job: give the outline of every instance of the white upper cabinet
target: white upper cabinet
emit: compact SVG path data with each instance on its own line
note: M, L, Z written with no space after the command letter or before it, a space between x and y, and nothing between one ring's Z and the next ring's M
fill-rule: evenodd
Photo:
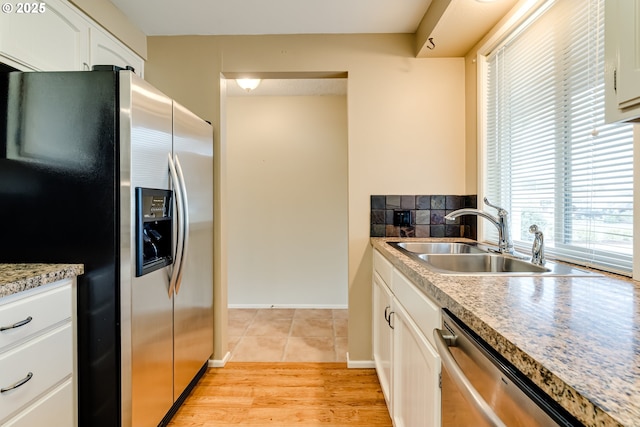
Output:
M90 49L90 65L113 65L124 68L128 66L134 68L136 74L143 76L144 61L119 41L107 33L102 29L95 26L89 27Z
M640 121L640 0L606 0L605 5L605 120L607 123L621 121Z
M36 2L22 3L10 2L4 3L3 11L0 15L0 55L5 57L0 60L18 68L42 71L55 70L66 71L82 69L84 59L87 55L87 22L65 2L61 0L49 0L45 2Z
M0 17L0 61L23 70L56 71L90 70L93 65L114 65L124 68L128 66L133 67L138 75L143 76L144 60L87 16L64 0L48 0L44 2L33 2L23 3L5 2Z

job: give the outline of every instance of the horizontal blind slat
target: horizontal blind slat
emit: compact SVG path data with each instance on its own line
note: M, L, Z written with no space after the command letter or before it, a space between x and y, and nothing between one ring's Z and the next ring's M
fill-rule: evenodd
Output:
M486 78L486 197L510 211L515 243L530 244L531 237L526 230L532 221L538 222L547 237L548 253L561 259L618 272L631 270L633 201L633 142L631 125L604 125L604 0L565 0L555 3L522 29L516 29L513 36L487 58L488 66ZM485 227L485 236L494 241L498 238L494 227Z

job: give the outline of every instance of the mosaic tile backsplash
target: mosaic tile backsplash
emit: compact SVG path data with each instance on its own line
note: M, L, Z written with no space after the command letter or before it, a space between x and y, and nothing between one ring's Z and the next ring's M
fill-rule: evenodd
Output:
M444 220L444 215L461 208L477 208L477 195L460 196L454 195L371 195L370 232L370 237L461 237L477 239L477 215L465 215L457 218L453 221Z

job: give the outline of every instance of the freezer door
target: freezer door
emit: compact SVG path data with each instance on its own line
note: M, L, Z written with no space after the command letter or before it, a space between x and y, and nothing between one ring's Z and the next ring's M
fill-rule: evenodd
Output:
M173 121L174 125L174 155L181 165L186 186L189 215L188 234L188 243L181 280L178 284L174 301L174 399L178 398L213 352L213 163L213 141L212 126L201 119L174 101Z
M172 100L129 71L121 71L120 76L121 120L121 231L123 243L122 254L121 302L122 390L122 427L145 427L158 425L173 404L173 341L172 298L169 293L169 266L135 278L134 226L135 188L140 187L169 190L169 185L167 157L172 149Z
M79 426L110 427L120 425L119 333L119 213L114 210L118 206L117 143L117 75L111 72L26 72L11 74L3 85L8 92L0 95L0 115L7 125L0 125L0 258L4 263L44 262L49 263L83 263L85 274L78 277L77 320L78 354L78 404Z

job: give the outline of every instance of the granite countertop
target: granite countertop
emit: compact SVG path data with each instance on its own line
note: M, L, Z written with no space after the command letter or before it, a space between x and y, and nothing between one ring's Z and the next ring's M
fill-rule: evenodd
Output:
M461 241L461 239L427 239L371 238L371 244L397 268L440 305L450 310L547 393L587 426L640 426L640 283L615 275L580 277L524 277L452 276L437 274L385 243L389 241Z
M5 297L27 290L67 278L72 278L84 273L84 268L82 264L0 264L0 298Z

